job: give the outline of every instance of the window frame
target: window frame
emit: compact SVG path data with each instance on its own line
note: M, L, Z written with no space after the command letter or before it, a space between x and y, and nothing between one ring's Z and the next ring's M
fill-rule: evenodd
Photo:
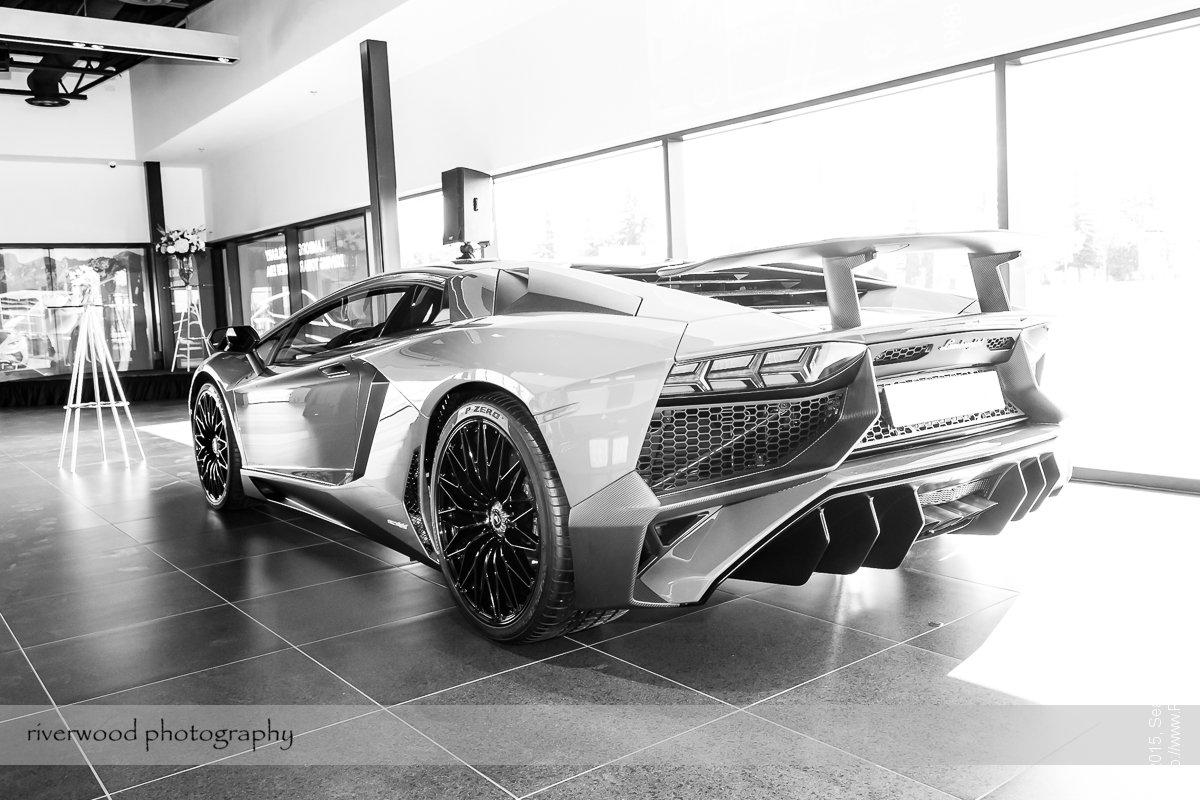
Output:
M265 365L290 370L342 357L351 352L380 344L383 340L398 340L434 327L440 327L446 323L423 326L397 334L380 335L327 351L319 357L280 362L279 357L285 346L296 334L300 327L325 314L350 296L361 292L367 296L420 286L436 289L442 293L444 306L447 279L422 273L411 275L398 275L369 286L357 285L345 288L296 312L293 317L268 333L256 347L265 343L270 345L268 355L259 354ZM395 311L393 307L388 316Z

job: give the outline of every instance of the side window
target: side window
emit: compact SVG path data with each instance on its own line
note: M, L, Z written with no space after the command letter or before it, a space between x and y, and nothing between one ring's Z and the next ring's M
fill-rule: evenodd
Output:
M387 319L380 336L401 336L413 331L430 326L444 324L449 321L448 309L444 306L444 293L442 289L421 285L413 285L411 302L404 305L397 305Z
M273 360L276 365L285 365L321 359L340 349L386 335L385 326L394 317L413 305L415 291L424 288L415 286L394 286L358 292L343 296L334 301L319 303L292 328L281 343Z

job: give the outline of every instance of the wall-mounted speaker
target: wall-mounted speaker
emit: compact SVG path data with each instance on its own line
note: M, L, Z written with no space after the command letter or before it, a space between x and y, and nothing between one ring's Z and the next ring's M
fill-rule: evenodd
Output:
M442 189L444 209L444 244L468 242L494 241L493 208L493 179L489 174L466 168L461 167L442 172Z

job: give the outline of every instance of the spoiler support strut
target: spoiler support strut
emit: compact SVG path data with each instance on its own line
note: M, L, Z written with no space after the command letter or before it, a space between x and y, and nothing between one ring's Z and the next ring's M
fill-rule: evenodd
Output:
M822 262L826 287L826 294L833 330L845 330L862 326L860 303L853 270L876 258L877 250L872 247L859 253L845 256L823 258Z
M1000 273L1000 267L1010 262L1020 256L1020 250L993 254L972 252L968 253L968 259L976 289L981 312L1006 312L1012 310L1005 282Z

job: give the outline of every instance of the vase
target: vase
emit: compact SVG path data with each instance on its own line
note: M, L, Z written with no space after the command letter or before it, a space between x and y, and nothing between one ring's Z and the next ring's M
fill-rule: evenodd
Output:
M191 278L195 270L194 257L192 254L182 254L178 255L172 255L178 276L182 283L186 286L191 285Z

